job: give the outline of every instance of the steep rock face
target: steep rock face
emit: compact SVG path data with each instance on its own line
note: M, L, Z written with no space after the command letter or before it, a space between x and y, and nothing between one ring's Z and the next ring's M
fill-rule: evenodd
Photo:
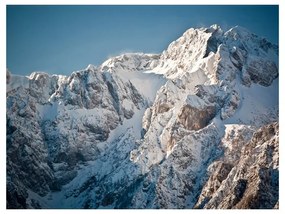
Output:
M187 129L190 130L196 130L196 131L208 125L210 120L213 119L216 114L215 107L210 105L205 104L207 103L199 103L199 102L199 98L195 96L188 96L187 99L187 105L186 105L181 108L181 112L178 115L179 122ZM196 102L200 104L197 107Z
M219 37L224 33L218 25L214 25L209 28L199 29L194 29L192 28L188 30L178 39L170 44L168 48L162 54L157 68L165 73L166 76L171 79L176 78L186 72L190 72L194 68L196 63L201 59L208 56L210 52L216 52L218 46L217 45L219 42Z
M278 180L279 172L279 128L278 123L274 123L261 128L254 133L251 140L241 147L240 154L237 158L237 163L234 165L228 162L226 154L223 160L215 163L217 166L212 174L204 187L196 207L203 208L243 208L241 209L250 208L274 208L278 201L278 194L279 184ZM230 160L233 157L229 156Z
M201 188L201 180L205 179L203 175L205 174L208 165L216 158L221 155L222 150L218 146L220 139L219 131L215 124L212 122L209 126L196 132L192 132L180 129L176 135L180 135L180 139L176 144L171 153L159 163L152 165L148 170L147 168L148 160L138 156L134 161L138 167L142 168L143 177L140 177L140 183L133 189L129 203L122 208L131 208L135 207L142 208L183 208L192 207L199 193L199 189Z
M23 194L23 187L27 187L41 195L45 195L49 190L53 188L54 177L52 171L48 165L47 159L48 153L42 138L40 125L37 114L35 98L25 95L29 93L28 89L19 88L19 93L7 97L7 142L7 177L8 181L7 182L11 188L19 185L21 190L20 193ZM23 201L20 201L21 206L26 206ZM9 195L10 193L8 190L8 196L12 199L13 197ZM14 200L13 204L17 204ZM17 185L13 184L17 182Z
M240 97L237 91L233 90L231 94L229 94L222 109L221 110L221 119L225 120L225 119L229 118L234 115L234 114L238 107L240 103Z
M268 86L271 85L272 81L278 76L278 69L275 63L269 61L258 59L254 60L252 60L248 65L247 69L246 70L248 73L252 82L257 83L258 83L264 86Z
M262 85L267 86L271 85L272 81L278 76L278 59L272 56L278 55L278 47L272 44L265 39L260 38L247 30L241 27L235 27L225 33L226 44L231 46L231 54L230 58L233 63L242 73L242 79L245 85L250 86L251 82L258 83Z
M244 100L243 93L242 69L233 59L238 60L242 67L247 68L253 59L258 59L257 56L262 56L262 60L270 60L272 64L276 64L277 55L273 57L277 52L273 45L266 51L260 47L260 43L261 39L240 27L236 27L225 33L217 26L213 26L207 29L191 29L187 31L176 41L170 44L167 50L162 53L157 66L154 70L165 75L169 79L163 87L158 90L156 98L151 108L147 110L144 119L145 129L143 130L144 142L141 147L147 158L146 164L152 166L152 161L156 164L163 160L180 139L176 133L179 128L185 128L189 130L198 130L207 126L214 117L219 113L222 120L226 120L233 117L240 108ZM276 79L275 71L270 70L261 75L269 75ZM243 52L239 51L235 53L236 47L243 47ZM184 67L180 68L181 63ZM250 73L246 74L250 77ZM251 84L252 80L249 78Z
M31 206L21 199L26 197L28 189L44 197L48 192L61 190L61 186L71 181L77 174L77 167L78 163L96 159L100 151L98 143L106 141L113 130L125 120L132 118L135 111L140 111L146 107L146 101L138 92L131 82L125 82L118 77L107 72L100 72L89 66L86 70L75 72L69 77L55 75L51 76L44 73L34 73L27 77L19 77L8 74L7 97L7 181L8 189L14 189L18 186L23 186L19 191L7 190L8 203L7 207L26 207Z
M266 208L278 207L278 166L276 162L278 155L278 143L273 143L273 139L278 142L278 124L264 126L278 120L278 47L240 27L235 27L224 33L219 26L215 25L208 28L190 29L174 42L160 55L153 54L131 53L111 58L98 67L90 65L84 70L73 72L70 76L52 75L36 72L27 77L16 76L6 71L7 95L7 207L12 208L192 208L260 208L259 202L264 201ZM254 152L258 158L251 157L246 151ZM262 195L261 190L270 188L268 194ZM267 155L268 146L273 149L271 153Z

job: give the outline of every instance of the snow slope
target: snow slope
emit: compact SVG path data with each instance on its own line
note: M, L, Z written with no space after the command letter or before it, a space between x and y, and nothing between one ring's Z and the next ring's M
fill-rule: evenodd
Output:
M278 120L279 92L279 78L276 78L270 86L266 87L259 85L254 84L249 88L245 86L241 85L239 87L239 91L241 95L242 99L240 108L238 108L234 115L226 120L225 119L225 124L240 124L260 126L263 124L269 123Z

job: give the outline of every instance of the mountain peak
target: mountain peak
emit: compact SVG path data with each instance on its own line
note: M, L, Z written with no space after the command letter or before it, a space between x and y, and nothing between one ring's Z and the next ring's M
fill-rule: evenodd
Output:
M206 32L209 33L219 32L221 34L223 31L219 25L218 24L214 24L210 26L211 27L206 28Z
M238 39L247 39L251 37L257 37L256 35L251 32L247 29L243 27L237 25L237 26L234 27L229 29L226 33L225 31L225 36L230 36L237 40Z
M86 71L87 70L95 71L96 70L96 66L91 64L90 64L86 67Z

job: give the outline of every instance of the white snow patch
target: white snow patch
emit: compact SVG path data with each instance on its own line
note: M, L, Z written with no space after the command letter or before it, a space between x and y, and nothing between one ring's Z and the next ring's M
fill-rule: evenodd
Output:
M129 129L132 129L133 134L135 138L140 139L141 137L142 124L142 120L145 110L143 107L141 110L139 110L135 108L133 117L129 119L124 119L123 123L124 124L120 125L110 132L109 137L107 141L110 143L114 141L115 140Z
M274 119L269 116L275 113L278 108L279 102L278 97L279 91L278 93L279 78L276 78L270 86L266 87L256 84L252 84L250 88L245 86L241 85L236 86L241 95L241 104L232 117L224 121L225 124L240 124L242 123L246 125L250 125L255 124L256 126L260 126L265 122L271 122L267 120Z
M135 87L139 92L141 94L146 98L152 103L155 99L156 93L160 88L162 86L166 83L167 80L161 75L157 74L152 70L148 70L143 72L141 71L123 70L119 69L115 72L119 77L125 81L130 81Z
M134 105L130 100L126 99L124 99L122 103L122 107L126 109L127 110L133 110L134 109Z

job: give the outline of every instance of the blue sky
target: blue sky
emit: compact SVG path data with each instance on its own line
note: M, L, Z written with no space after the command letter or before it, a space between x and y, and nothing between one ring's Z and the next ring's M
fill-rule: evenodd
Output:
M44 71L51 74L64 74L69 75L72 71L83 69L89 64L99 65L108 58L126 52L159 53L166 49L169 43L181 36L184 31L191 27L207 27L217 22L224 30L237 25L242 26L278 45L278 6L190 6L105 6L49 6L7 6L7 68L14 74L28 75L34 71Z

